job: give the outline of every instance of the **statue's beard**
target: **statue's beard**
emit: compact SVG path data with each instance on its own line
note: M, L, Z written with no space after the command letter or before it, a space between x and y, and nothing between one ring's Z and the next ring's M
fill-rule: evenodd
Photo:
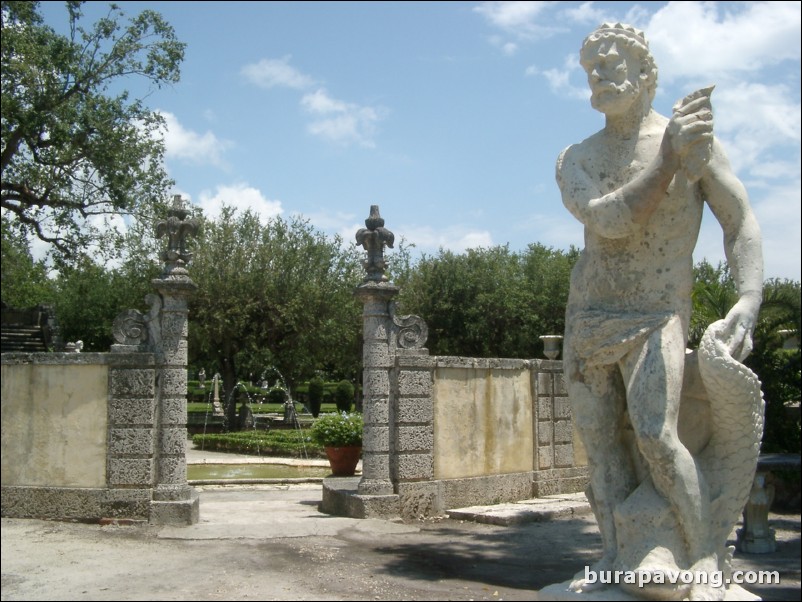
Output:
M616 113L623 111L628 111L640 95L640 86L628 79L620 84L616 84L608 81L598 82L592 86L591 105L596 109L606 114L611 112Z

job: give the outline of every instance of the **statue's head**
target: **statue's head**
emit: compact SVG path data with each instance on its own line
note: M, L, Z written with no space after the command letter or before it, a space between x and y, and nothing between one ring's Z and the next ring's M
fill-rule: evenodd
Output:
M604 94L605 90L594 90L594 87L608 85L612 91L620 95L638 96L645 92L644 102L650 104L654 97L657 84L657 68L643 32L631 26L619 23L603 23L584 40L580 53L580 62L587 73L592 92L592 102L595 108L603 111L599 97Z

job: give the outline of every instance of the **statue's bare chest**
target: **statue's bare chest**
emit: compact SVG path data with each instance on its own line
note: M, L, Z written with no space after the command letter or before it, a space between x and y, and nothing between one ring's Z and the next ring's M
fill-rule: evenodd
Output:
M636 140L606 141L588 154L584 167L585 171L598 187L602 194L606 194L620 188L640 175L649 164L653 162L659 151L660 139L653 136L649 136Z

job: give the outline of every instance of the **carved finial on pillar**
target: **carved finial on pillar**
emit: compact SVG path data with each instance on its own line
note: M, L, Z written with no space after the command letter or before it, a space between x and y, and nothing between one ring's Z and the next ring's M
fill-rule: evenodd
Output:
M187 234L195 235L200 227L196 219L185 219L190 214L180 195L174 195L172 207L169 211L167 220L158 223L156 227L156 237L160 238L166 234L168 238L168 245L166 250L161 252L160 257L165 263L163 275L187 275L185 267L193 255L187 248Z
M366 228L359 229L356 235L356 242L367 251L367 259L363 261L367 275L364 282L387 282L388 278L384 272L388 265L384 257L384 247L393 248L394 234L384 227L384 220L380 215L378 205L371 205L370 214L365 221Z

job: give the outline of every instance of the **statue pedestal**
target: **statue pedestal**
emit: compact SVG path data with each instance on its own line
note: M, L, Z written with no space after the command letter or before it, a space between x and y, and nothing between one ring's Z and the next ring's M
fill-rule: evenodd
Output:
M657 600L662 598L637 597L613 585L595 591L584 593L577 593L569 589L570 581L550 585L538 591L537 601L613 601L632 602L644 600ZM725 601L758 601L762 598L747 591L739 585L731 584L726 591Z

